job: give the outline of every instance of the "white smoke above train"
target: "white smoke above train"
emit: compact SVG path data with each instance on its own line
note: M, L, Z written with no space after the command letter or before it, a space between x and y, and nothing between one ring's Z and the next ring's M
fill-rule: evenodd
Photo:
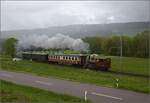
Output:
M19 50L24 49L32 49L32 47L47 49L51 49L49 48L56 49L67 49L65 48L69 49L81 51L87 51L89 47L90 46L81 39L79 38L76 39L71 37L67 35L59 34L53 35L55 36L42 35L38 35L34 34L36 35L29 35L31 36L24 35L16 39L18 39L17 49Z

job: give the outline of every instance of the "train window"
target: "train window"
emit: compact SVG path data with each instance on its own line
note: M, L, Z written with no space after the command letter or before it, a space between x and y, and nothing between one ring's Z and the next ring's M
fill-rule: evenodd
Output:
M79 60L78 56L77 58L76 56L76 60Z
M64 55L63 58L64 59L65 59Z

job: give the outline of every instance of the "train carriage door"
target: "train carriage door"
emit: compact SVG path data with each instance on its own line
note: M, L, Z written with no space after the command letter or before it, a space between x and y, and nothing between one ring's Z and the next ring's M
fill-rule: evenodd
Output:
M86 62L86 56L80 56L81 60L81 65L83 66Z

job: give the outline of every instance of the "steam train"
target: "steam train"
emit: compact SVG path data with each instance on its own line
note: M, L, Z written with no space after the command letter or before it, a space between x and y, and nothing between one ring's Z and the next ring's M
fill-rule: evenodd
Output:
M26 52L22 53L22 58L24 59L36 61L43 62L51 63L60 64L66 65L79 66L84 68L88 68L98 70L106 71L111 68L111 59L109 58L98 58L100 57L96 54L86 55L88 54L64 54L50 55L46 53L33 53Z

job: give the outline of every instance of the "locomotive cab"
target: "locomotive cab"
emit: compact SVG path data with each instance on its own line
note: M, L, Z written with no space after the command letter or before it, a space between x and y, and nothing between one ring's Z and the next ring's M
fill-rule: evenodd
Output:
M87 58L85 67L87 67L93 69L105 71L107 71L109 68L110 70L111 60L110 58L101 58L96 54L91 54L93 55L89 55Z

